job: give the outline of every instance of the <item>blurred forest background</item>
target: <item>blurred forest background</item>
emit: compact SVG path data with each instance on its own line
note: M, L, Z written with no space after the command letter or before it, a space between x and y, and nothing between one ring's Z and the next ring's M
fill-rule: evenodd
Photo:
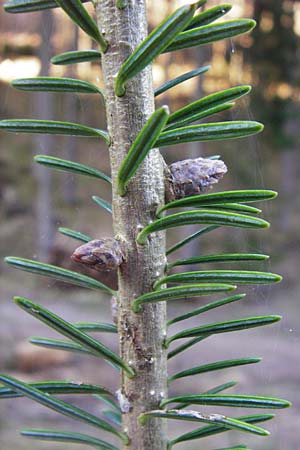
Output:
M243 442L262 450L282 450L299 449L299 384L300 380L298 292L300 288L299 257L300 156L299 152L300 96L300 0L231 0L233 8L224 18L253 17L259 23L253 32L231 40L190 50L164 54L154 63L153 72L155 86L199 66L212 65L208 72L179 86L158 97L157 105L168 103L173 111L191 101L215 91L241 84L253 84L252 95L237 102L235 108L211 120L215 121L253 119L261 121L266 125L264 133L255 137L221 143L200 143L164 150L164 155L169 163L178 159L219 154L228 166L228 173L214 190L255 188L267 188L279 191L279 197L274 201L263 205L263 217L272 222L271 229L258 232L217 230L184 249L184 256L225 251L250 251L271 254L271 261L261 267L284 275L284 281L274 288L247 288L248 296L242 304L200 318L206 322L267 313L283 314L284 319L279 325L238 334L229 334L223 339L213 337L189 351L172 363L170 372L181 370L185 367L184 357L201 363L242 356L262 356L265 360L258 366L220 371L215 379L202 375L174 385L172 392L202 392L217 384L232 380L240 381L234 392L283 397L293 402L295 407L279 413L273 424L267 426L272 432L271 438L255 438L228 433L201 441L201 450ZM0 134L0 222L1 256L12 255L38 259L81 271L81 267L73 266L69 258L77 242L59 234L56 228L63 226L78 230L95 238L112 235L110 215L93 202L92 195L98 195L109 202L110 191L104 183L49 170L31 162L34 154L48 154L85 163L109 173L107 150L102 142L86 138ZM75 66L56 66L49 64L49 57L68 50L92 48L93 43L73 26L70 20L57 9L39 13L9 15L0 8L0 118L39 118L71 121L102 128L106 127L103 104L97 95L32 94L17 92L9 86L12 79L39 75L68 76L90 81L101 87L101 66L96 63L82 63ZM118 377L107 370L108 366L88 357L41 349L25 342L29 335L50 336L48 330L18 310L11 301L12 295L22 295L38 301L69 320L92 320L111 321L108 298L99 299L99 294L70 287L7 268L0 261L0 369L24 380L63 379L109 383L112 389L117 389ZM24 427L54 428L56 415L26 400L12 401L0 402L0 447L7 450L66 449L66 445L32 442L18 436L15 430ZM183 1L149 0L149 19L151 28ZM117 348L117 339L106 334L101 339ZM99 400L90 399L90 411L99 412ZM191 443L177 447L183 450L196 450L200 444ZM170 316L184 308L183 303L170 306ZM169 244L184 236L183 231L181 236L169 233ZM176 423L176 433L193 427ZM219 5L222 1L208 0L207 7ZM66 419L64 430L77 425ZM201 300L194 300L188 305L199 305Z

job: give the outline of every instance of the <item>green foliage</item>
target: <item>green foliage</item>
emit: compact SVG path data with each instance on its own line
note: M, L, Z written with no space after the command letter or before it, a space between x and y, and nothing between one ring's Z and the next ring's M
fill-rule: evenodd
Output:
M117 329L116 325L108 323L92 322L77 322L72 324L77 328L82 331L89 332L96 332L113 333L117 333Z
M11 0L4 4L4 8L6 12L13 13L23 13L53 8L56 8L60 5L54 0ZM83 3L91 1L89 0L81 0Z
M210 43L224 39L231 38L250 31L255 27L255 21L247 19L241 19L237 20L233 20L221 23L203 26L185 31L179 34L172 44L167 47L165 51L166 52L190 48Z
M111 408L120 414L121 412L120 406L116 403L116 399L112 397L105 396L102 394L95 394L94 397L99 400L107 406Z
M227 448L219 449L216 450L244 450L242 449L250 450L249 448L244 445L239 445L237 446L228 448L230 447Z
M196 28L202 26L207 25L213 22L224 15L232 9L232 6L228 4L222 4L216 6L212 8L207 9L199 14L194 16L194 17L190 23L187 28L188 29Z
M96 355L99 356L123 369L130 378L134 375L133 370L126 364L123 361L120 357L98 341L82 331L77 327L64 320L46 309L24 298L16 297L15 299L15 303L26 312L40 321L44 322L51 328L57 331Z
M180 436L169 443L169 449L173 447L176 444L190 440L198 439L210 436L228 431L227 427L220 425L210 425L205 427L199 428L190 432ZM236 418L239 420L245 422L249 424L254 424L259 423L270 420L274 418L274 414L257 414L250 416L243 416Z
M237 446L228 448L230 447L227 448L219 449L216 450L244 450L242 449L250 450L249 448L244 445L239 445Z
M83 444L95 447L99 450L118 450L118 447L113 446L107 442L95 437L88 435L80 433L51 430L34 430L22 430L21 435L29 438L41 440L46 441L57 442L76 443Z
M97 196L92 196L93 201L98 205L104 209L111 214L112 212L112 205L104 200Z
M160 24L138 47L123 64L120 69L117 76L115 85L116 94L122 97L125 93L125 88L124 86L127 81L136 75L155 59L165 49L172 43L177 35L190 23L195 11L203 2L203 0L192 5L186 5L178 9Z
M60 92L81 93L90 94L99 93L103 95L102 91L94 85L88 82L70 78L41 77L32 78L18 79L12 82L12 86L18 90L29 91Z
M261 361L261 358L239 358L241 359L231 360L220 361L204 365L191 368L178 373L171 376L168 379L169 382L182 378L209 372L217 370L221 370L242 365L257 363Z
M197 404L229 406L247 407L266 408L280 408L289 407L290 403L284 400L279 399L275 398L265 397L252 396L240 395L213 395L198 394L194 395L189 395L179 396L167 399L161 402L161 406L165 406L168 404L176 402L183 403Z
M251 433L264 436L269 434L267 431L261 428L236 419L231 418L217 414L206 414L204 415L200 413L195 411L169 410L164 411L160 410L152 411L142 414L140 418L142 424L150 417L159 417L165 419L171 419L189 421L193 421L201 423L215 424L224 425L228 429L237 430Z
M21 270L30 272L36 274L53 278L57 280L72 284L86 288L91 289L99 289L111 295L114 292L104 284L92 278L79 273L75 272L52 265L43 263L36 261L22 258L10 257L6 257L5 262L13 267Z
M168 107L164 106L154 112L149 118L139 134L138 134L120 168L118 174L118 193L121 195L125 195L126 191L126 187L129 181L145 158L150 150L154 147L162 129L168 121L169 113Z
M227 122L204 124L182 127L162 132L156 143L157 147L167 146L191 142L220 140L241 138L246 136L250 136L258 133L262 131L263 127L262 125L256 122L242 121L237 121L235 122Z
M48 167L65 172L69 172L77 174L84 175L95 178L103 180L111 184L111 178L100 171L96 169L83 164L72 162L74 161L64 160L59 158L53 157L46 155L36 155L34 158L35 162Z
M154 284L154 288L157 288L164 284L175 283L188 283L211 282L216 283L221 282L225 282L241 284L268 284L281 281L282 278L278 275L267 272L248 271L238 270L205 270L207 271L184 272L167 276L159 280Z
M232 262L245 261L263 261L269 258L267 255L257 254L217 254L211 255L201 256L179 260L172 262L167 265L167 271L169 271L172 267L184 265L192 265L204 263Z
M62 8L75 24L77 24L83 31L97 42L100 46L101 50L105 52L107 48L107 43L103 37L97 25L91 17L83 6L81 0L55 0L58 6Z
M214 230L219 228L219 227L215 225L211 225L211 226L206 227L196 232L184 239L180 241L173 246L168 249L167 248L166 255L169 255L174 252L201 236Z
M82 51L72 51L53 56L51 59L51 63L55 65L66 65L75 64L83 62L90 62L94 61L99 62L102 53L96 50L84 50Z
M203 393L210 394L215 394L231 388L237 385L237 382L235 381L231 381L214 387L210 389ZM189 406L189 404L183 403L175 406L178 409L183 409L188 406Z
M213 334L220 334L228 332L232 332L268 325L278 322L282 318L279 316L262 316L252 317L246 318L223 322L219 322L206 325L203 325L189 329L185 329L166 339L165 346L168 347L170 343L176 340L185 338L196 337L200 337L203 339Z
M92 238L80 232L66 228L62 227L61 227L57 230L62 234L71 237L82 242L88 242L92 240Z
M40 120L20 119L18 120L4 120L0 121L0 130L2 129L9 132L22 133L45 134L68 135L86 137L92 137L103 138L109 145L109 140L108 133L102 130L97 129L78 124L66 122L47 120Z
M85 354L91 356L96 356L92 352L85 348L80 345L73 342L69 342L65 340L58 339L54 339L38 337L31 337L30 339L29 337L29 342L34 345L45 348L59 350L76 353Z
M112 410L102 410L102 414L111 422L119 426L121 426L122 421L122 417L121 414Z
M0 381L6 386L10 387L17 392L55 411L79 421L85 422L87 424L114 434L120 437L124 442L128 442L124 433L120 432L110 425L101 419L77 407L58 399L47 393L44 393L40 390L35 388L12 377L0 375Z
M171 114L168 121L167 129L172 129L184 126L199 120L212 114L221 107L223 108L227 103L238 99L249 93L252 87L248 86L237 86L237 87L221 91L202 98Z
M185 225L198 224L212 224L243 228L266 228L270 225L265 220L256 218L256 217L245 215L214 210L199 209L170 215L157 220L146 226L137 236L137 242L140 244L145 244L148 235L158 231Z
M90 394L96 394L107 395L113 397L112 393L106 389L100 386L84 384L85 383L65 382L58 381L60 382L50 381L52 382L41 382L29 383L29 386L51 394ZM2 387L0 390L0 398L3 399L5 398L22 397L22 393L13 390L13 389L6 387Z
M190 311L184 314L171 319L167 322L168 327L169 326L173 324L201 314L210 310L241 300L245 298L246 294L239 294L237 295L231 296L205 305Z
M243 212L253 214L259 214L263 211L259 209L251 206L239 203L225 203L221 204L211 205L206 205L206 208L213 208L217 207L218 209L232 211L239 212Z
M205 66L198 69L193 70L182 75L165 83L155 90L154 95L157 96L178 85L179 84L183 83L183 82L195 77L206 72L210 69L210 66Z
M206 336L201 336L194 338L177 347L168 353L168 359L170 359L174 357L188 349L194 345L200 342L206 338Z
M190 124L194 122L233 107L236 100L249 93L250 86L238 86L208 95L170 114L167 107L158 108L148 119L134 140L117 173L116 195L126 196L129 183L152 148L199 141L209 141L242 138L259 133L263 127L260 123L251 121L236 121ZM223 226L257 230L269 227L268 222L256 216L262 211L247 204L276 198L274 191L256 189L229 191L192 196L157 206L156 217L137 232L136 242L142 252L146 247L152 233L192 224L208 225L168 248L167 257L191 242ZM115 94L126 98L126 84L163 53L201 45L236 36L251 30L255 24L253 20L243 19L214 23L231 9L231 4L219 5L197 13L197 9L206 1L201 1L179 8L152 31L122 64L115 78ZM252 253L216 253L166 262L166 275L154 283L153 290L133 299L132 306L134 313L141 314L145 306L153 303L183 299L188 306L188 299L230 292L236 289L236 284L267 284L280 281L280 275L254 270L210 270L172 273L173 268L191 264L257 262L266 260L268 255ZM179 443L234 430L265 436L269 432L255 424L272 419L273 414L257 414L233 418L216 413L207 414L185 409L191 405L199 405L262 408L284 408L289 406L289 402L277 398L223 394L224 391L236 385L236 381L228 381L205 392L164 398L156 410L145 411L139 418L141 426L150 418L185 420L208 424L177 437L168 443L168 450ZM1 375L0 398L27 397L57 412L117 436L124 444L128 445L128 436L121 426L121 409L112 393L102 386L58 381L26 383L5 375ZM89 334L96 332L117 334L117 328L113 323L89 322L71 323L26 298L16 297L15 302L20 308L67 339L31 337L29 341L35 345L104 359L113 367L134 380L136 374L130 363ZM4 4L5 11L13 13L37 11L60 6L74 23L99 44L100 50L73 51L54 56L51 60L52 64L65 65L89 61L99 62L108 45L92 18L79 0L12 0ZM191 328L186 326L173 334L168 334L162 344L168 351L169 360L213 335L239 331L272 324L280 321L280 316L266 315L210 323ZM108 131L73 123L32 119L0 121L0 130L21 133L59 134L102 138L109 145L111 141ZM93 278L62 268L36 261L17 257L6 257L6 263L15 268L86 288L99 290L110 295L118 295L115 291ZM18 90L94 94L104 96L99 88L88 82L70 78L39 77L15 80L12 84ZM98 449L117 450L115 446L97 437L75 432L33 429L21 431L26 437L54 442L79 443L93 446ZM91 177L112 184L111 178L97 169L83 164L46 155L37 155L34 161L52 169ZM260 362L260 358L239 358L217 361L188 368L169 376L168 383L183 378ZM80 394L93 395L110 408L102 410L102 414L109 422L53 396L60 394ZM168 327L211 310L243 300L246 295L242 293L211 301L168 320ZM181 75L159 87L155 92L156 96L189 79L205 73L210 67L205 66ZM93 239L82 232L63 227L57 231L80 242L88 242ZM111 214L113 206L98 196L92 196L93 201ZM190 207L194 209L170 214L169 209ZM127 2L122 0L116 3L117 8L126 11ZM187 338L184 343L169 350L172 342ZM240 450L248 448L241 444L224 450ZM163 409L172 403L176 403L174 409ZM169 288L170 283L180 284Z
M211 206L215 207L221 205L223 206L234 201L238 202L242 201L247 203L252 202L268 200L275 198L278 194L276 192L268 190L243 190L241 191L227 191L209 194L197 195L174 201L169 203L158 209L157 214L159 217L162 212L170 208L191 207L204 207Z
M201 284L195 284L187 285L183 287L177 287L164 289L145 294L139 297L132 302L132 308L134 312L138 312L142 310L141 305L148 303L154 303L162 301L176 300L182 298L188 298L196 296L200 296L218 293L219 292L227 292L235 289L236 286L226 284L208 283L203 283Z

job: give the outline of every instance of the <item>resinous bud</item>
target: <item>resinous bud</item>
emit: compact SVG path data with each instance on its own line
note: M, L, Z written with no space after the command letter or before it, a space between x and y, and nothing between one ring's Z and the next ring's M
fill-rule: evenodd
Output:
M227 167L223 161L199 157L195 159L188 159L176 162L168 166L165 170L166 198L167 203L174 200L196 195L200 194L209 189L221 179L227 171Z
M117 269L121 265L125 258L121 248L120 242L115 239L111 238L102 238L104 239L93 240L87 243L82 245L75 250L72 255L71 258L73 261L84 264L94 269L102 272L113 271Z

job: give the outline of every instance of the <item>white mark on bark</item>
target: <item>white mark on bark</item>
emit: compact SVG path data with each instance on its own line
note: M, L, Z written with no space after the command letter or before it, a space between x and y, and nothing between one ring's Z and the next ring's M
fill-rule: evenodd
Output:
M116 393L118 402L122 413L127 413L131 410L131 406L129 401L126 397L122 392L120 388Z

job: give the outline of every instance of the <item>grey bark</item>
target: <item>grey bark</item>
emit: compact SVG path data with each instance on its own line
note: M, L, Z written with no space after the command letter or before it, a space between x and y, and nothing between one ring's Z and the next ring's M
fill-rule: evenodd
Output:
M121 357L136 370L136 376L129 380L123 373L120 398L125 406L123 417L123 428L128 434L130 441L129 445L124 447L128 450L165 450L167 445L164 423L158 419L151 419L142 427L137 420L140 413L158 408L161 398L166 395L166 352L162 346L165 335L166 311L165 304L158 303L145 307L142 313L134 314L131 309L132 300L144 293L151 291L154 281L163 274L165 263L165 233L153 234L145 246L137 246L136 237L139 229L155 219L155 210L164 200L163 160L158 150L152 150L130 183L128 192L124 198L116 195L116 177L118 169L136 136L154 109L154 101L151 68L145 69L127 85L125 97L117 98L114 93L114 78L121 64L132 51L147 35L145 0L129 0L124 10L117 9L115 0L100 0L95 2L98 24L110 46L103 57L103 67L105 84L108 127L112 142L110 152L113 186L113 219L115 236L122 241L126 259L119 271L119 315L118 319Z

